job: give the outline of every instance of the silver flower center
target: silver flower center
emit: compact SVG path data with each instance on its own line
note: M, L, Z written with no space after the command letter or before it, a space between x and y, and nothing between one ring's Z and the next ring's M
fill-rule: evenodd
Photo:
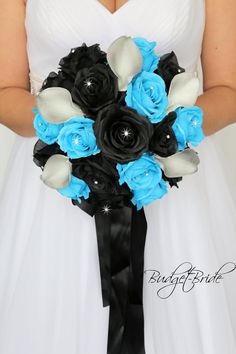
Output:
M122 137L127 138L129 138L132 134L132 130L131 129L127 127L128 128L124 128L121 133Z
M110 206L107 204L102 207L102 212L105 214L110 214L112 210Z
M88 88L93 86L93 81L92 83L91 79L88 79L84 81L84 85Z
M198 123L196 119L195 118L192 122L193 127L197 127Z
M74 139L74 144L78 145L79 143L79 138L77 137L75 138Z

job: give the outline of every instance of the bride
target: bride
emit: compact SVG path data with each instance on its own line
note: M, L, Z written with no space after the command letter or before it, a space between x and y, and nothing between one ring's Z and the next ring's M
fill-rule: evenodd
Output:
M69 53L70 49L85 42L89 45L99 42L104 52L114 39L122 35L143 37L157 42L157 54L162 55L173 50L178 57L180 66L189 71L196 71L200 61L203 77L201 90L196 103L204 112L203 131L207 137L197 149L201 161L198 173L184 178L177 189L172 188L167 196L144 208L148 224L144 258L144 277L143 281L145 345L146 354L236 354L236 211L225 176L221 159L211 135L236 121L236 4L234 0L165 0L99 0L0 0L0 123L8 127L17 134L0 203L0 354L106 354L107 344L109 307L103 307L94 219L72 204L70 200L43 185L39 178L39 171L32 161L33 146L37 140L34 130L32 108L36 106L35 98L43 81L50 71L55 71L61 58ZM186 281L171 283L167 292L158 280L158 274L166 279L181 273Z

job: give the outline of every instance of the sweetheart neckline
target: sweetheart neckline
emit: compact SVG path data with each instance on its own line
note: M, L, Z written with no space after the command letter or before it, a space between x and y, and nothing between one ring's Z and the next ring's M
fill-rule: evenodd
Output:
M101 8L111 16L114 16L127 7L130 2L131 4L131 0L127 0L123 5L113 12L112 12L104 5L98 0L92 0Z

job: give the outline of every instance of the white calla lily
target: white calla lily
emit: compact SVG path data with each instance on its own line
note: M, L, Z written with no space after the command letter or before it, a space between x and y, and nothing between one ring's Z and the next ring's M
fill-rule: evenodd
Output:
M189 148L170 156L165 158L157 155L155 155L155 158L160 165L163 170L165 175L170 178L181 177L185 175L187 175L192 174L198 171L198 165L200 162L197 152L194 150Z
M43 182L49 187L56 189L65 188L70 182L72 167L72 165L68 157L65 156L60 154L55 154L50 157L47 161L44 167L42 175L40 177Z
M36 99L37 106L40 113L47 122L57 124L65 122L74 117L83 116L83 112L81 111L80 107L73 102L70 92L66 89L59 87L51 87L44 90L39 93Z
M131 37L125 36L121 36L114 41L109 47L107 53L107 57L108 63L114 73L118 78L118 85L119 91L126 91L129 83L136 74L141 71L142 65L142 56L140 50Z
M171 82L168 97L168 104L167 113L172 111L181 106L188 107L194 105L197 99L199 93L199 89L200 83L196 72L192 73L185 72L175 75Z

